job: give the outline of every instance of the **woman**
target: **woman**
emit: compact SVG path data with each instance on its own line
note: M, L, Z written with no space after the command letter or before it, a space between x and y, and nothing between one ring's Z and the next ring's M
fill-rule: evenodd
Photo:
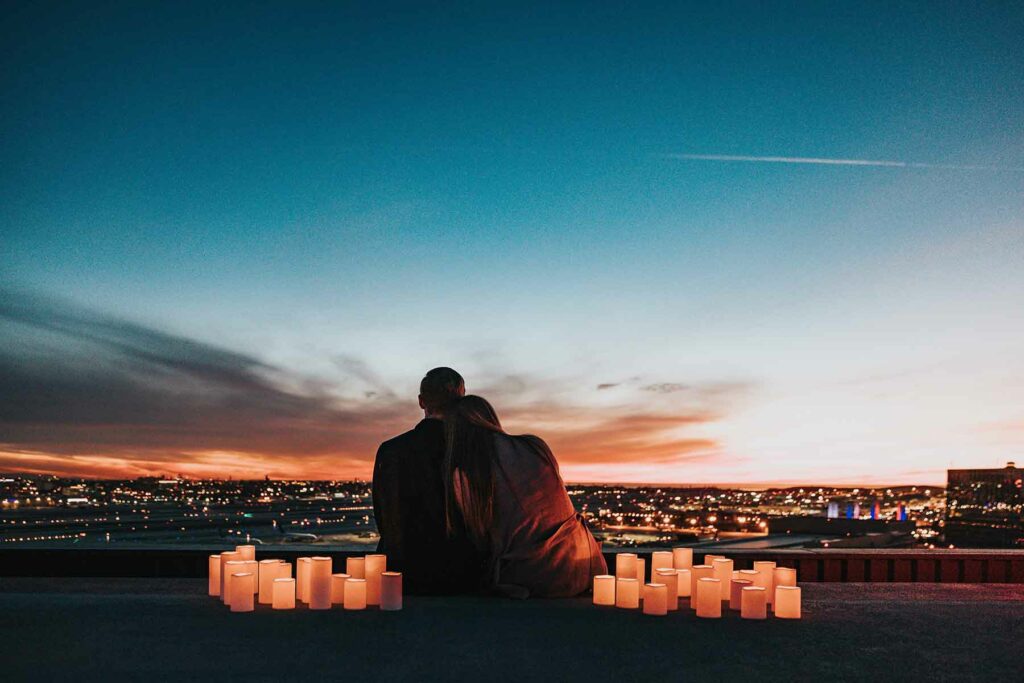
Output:
M504 433L493 407L482 397L470 395L460 399L445 413L446 441L445 465L448 527L451 533L463 527L486 559L483 586L516 597L567 597L577 595L590 588L592 576L608 572L599 546L570 501L553 455L544 441L534 436L515 436Z

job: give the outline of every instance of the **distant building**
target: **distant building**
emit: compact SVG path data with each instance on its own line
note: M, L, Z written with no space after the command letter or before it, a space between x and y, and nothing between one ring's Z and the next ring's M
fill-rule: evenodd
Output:
M1009 462L1005 468L991 469L948 470L947 501L945 525L946 540L951 544L969 547L1024 547L1024 470Z

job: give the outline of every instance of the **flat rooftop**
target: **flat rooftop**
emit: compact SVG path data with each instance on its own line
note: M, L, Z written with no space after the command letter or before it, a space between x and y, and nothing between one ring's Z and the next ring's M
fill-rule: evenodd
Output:
M949 680L1018 680L1023 666L1024 586L1009 584L803 584L803 620L744 621L729 611L722 620L700 620L687 608L660 618L613 608L595 608L588 599L515 601L480 597L407 597L402 612L276 611L258 605L256 613L232 614L217 599L207 596L205 579L0 577L0 655L6 680L44 681L183 680L346 680L615 681L736 680L742 678L754 681L910 679Z

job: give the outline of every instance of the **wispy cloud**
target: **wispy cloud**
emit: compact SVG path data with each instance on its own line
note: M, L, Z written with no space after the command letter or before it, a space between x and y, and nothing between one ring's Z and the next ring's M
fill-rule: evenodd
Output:
M974 170L1008 172L1024 172L1024 167L985 165L940 164L891 160L854 159L809 157L771 156L672 153L659 155L663 158L693 161L732 162L820 165L874 167L911 168L946 170Z

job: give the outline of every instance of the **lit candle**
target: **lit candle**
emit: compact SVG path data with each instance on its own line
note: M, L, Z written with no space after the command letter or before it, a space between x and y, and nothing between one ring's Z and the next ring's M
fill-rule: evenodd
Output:
M254 560L244 560L243 562L244 566L243 571L253 574L254 579L253 582L253 586L254 594L258 592L258 578L259 564Z
M640 558L638 557L636 561L636 575L635 577L641 585L645 582L646 574L646 562L645 558Z
M325 610L331 608L331 587L332 559L328 557L319 557L313 557L308 572L309 577L308 600L310 609L317 610Z
M667 614L667 589L664 584L656 583L649 583L644 586L643 614L662 616Z
M381 575L386 569L386 556L382 554L369 554L365 558L366 601L368 605L379 605L381 600Z
M615 577L612 575L595 575L593 582L593 604L605 606L615 606Z
M273 589L272 608L276 610L295 608L295 590L296 580L292 578L278 578L273 581Z
M742 605L742 589L752 585L751 581L743 579L732 579L730 582L731 593L730 595L729 608L733 610L740 610Z
M697 584L696 609L696 616L704 618L721 618L721 584L720 580L713 578L700 578Z
M751 585L757 585L756 579L759 573L755 570L739 570L737 578L749 581L751 582Z
M653 579L658 569L673 569L673 556L671 551L654 551L651 556L651 574Z
M210 555L208 562L208 595L213 596L220 596L220 569L221 571L220 555Z
M677 593L680 598L685 597L689 598L691 595L691 568L677 570Z
M713 578L713 567L706 565L694 565L690 571L691 576L690 595L691 598L690 603L693 609L697 609L697 588L699 580L706 578Z
M350 578L348 574L342 573L337 573L332 575L331 580L331 604L343 604L344 598L344 589L346 580Z
M790 619L800 619L801 615L801 588L794 586L777 586L775 590L774 614L777 618Z
M744 619L765 619L767 615L766 602L766 589L760 586L749 586L743 588L741 592L741 617Z
M773 575L776 564L774 561L755 561L753 564L753 570L760 572L762 576L755 583L755 585L765 588L766 592L766 603L771 604L774 591L774 584Z
M618 553L615 557L615 572L616 578L636 578L636 567L637 555L632 553Z
M690 569L693 564L693 552L692 548L675 548L672 550L673 558L673 567L676 569Z
M228 551L220 553L220 590L219 594L222 601L225 605L229 604L228 596L226 588L227 579L226 568L226 563L229 561L241 560L238 551Z
M346 561L346 572L352 578L365 579L365 557L349 557Z
M678 582L679 576L677 570L669 568L657 569L655 574L652 578L652 582L664 584L666 588L667 611L674 611L678 609Z
M309 599L309 573L312 563L311 557L301 557L297 559L296 572L296 596L299 601L308 603Z
M283 560L277 559L267 559L259 562L259 572L258 577L259 589L258 604L271 604L273 597L273 581L281 576L281 568L284 564Z
M245 562L238 560L230 560L224 564L222 571L223 588L222 591L222 597L224 604L230 607L233 596L232 591L232 575L236 573L245 573Z
M345 610L362 610L366 608L366 579L350 578L346 580L343 606Z
M235 551L241 555L239 559L246 560L255 560L255 545L240 545L235 547Z
M783 567L778 567L774 569L773 576L774 586L788 586L792 587L797 585L797 573L795 569Z
M381 585L380 606L381 610L388 611L396 611L401 610L403 605L402 586L402 574L398 572L390 572L386 571L381 574Z
M725 558L717 558L713 560L713 577L719 580L722 592L721 599L728 602L730 598L730 583L734 564L733 560Z
M232 594L230 600L230 610L233 612L250 612L254 610L254 595L255 575L251 572L243 572L239 573L233 573L230 577L230 582L229 589Z
M639 581L635 578L616 578L616 606L622 608L631 609L635 609L639 607Z
M714 560L719 559L726 559L725 555L710 554L706 554L703 559L703 563L709 566L713 566Z

